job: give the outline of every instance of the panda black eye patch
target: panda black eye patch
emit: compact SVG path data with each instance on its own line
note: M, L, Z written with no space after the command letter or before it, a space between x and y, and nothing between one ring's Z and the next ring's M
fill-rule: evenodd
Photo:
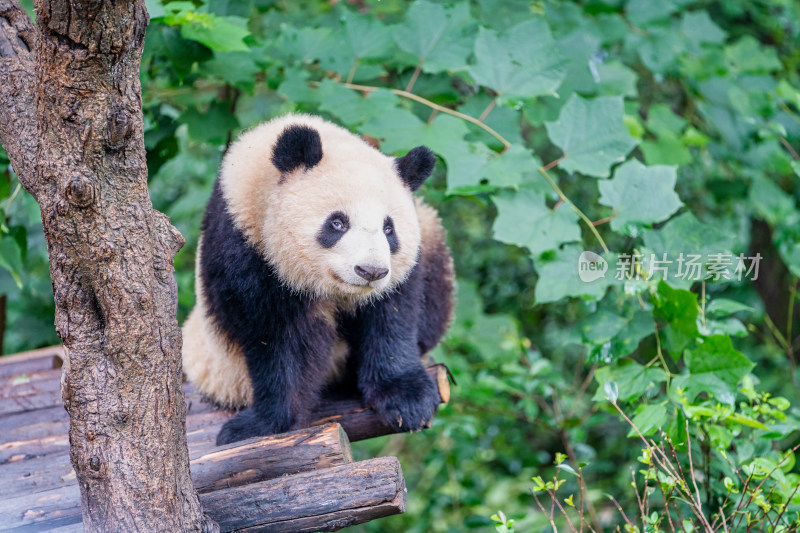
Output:
M392 218L387 216L384 221L384 234L385 234L390 247L390 252L394 254L398 251L399 247L399 243Z
M320 229L317 235L317 240L323 248L329 248L335 245L350 228L350 223L346 214L342 212L337 211L330 214Z

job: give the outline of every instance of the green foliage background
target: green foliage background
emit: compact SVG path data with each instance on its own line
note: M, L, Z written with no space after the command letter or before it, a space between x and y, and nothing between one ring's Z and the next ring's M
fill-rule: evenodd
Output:
M685 451L688 426L704 505L710 516L741 484L736 472L765 480L764 488L742 511L772 513L775 530L797 526L800 497L794 490L800 480L793 453L781 459L798 441L800 409L796 350L800 342L795 295L800 267L800 156L800 4L792 0L643 0L408 2L396 0L326 1L217 0L159 3L153 0L141 71L151 198L188 239L176 262L182 320L193 305L193 264L199 224L224 149L240 131L288 111L316 113L379 141L383 152L398 154L425 143L441 157L435 176L421 192L443 217L455 259L459 285L456 320L435 357L449 365L459 385L431 431L373 440L356 446L358 455L399 454L410 491L407 514L360 527L366 531L446 532L495 529L490 515L500 509L517 519L516 530L533 531L551 527L530 496L531 477L550 468L556 453L565 452L573 469L583 464L590 500L604 529L622 521L605 494L612 494L631 515L637 514L629 470L642 448L606 397L610 395L647 437L668 438ZM7 296L4 353L55 343L47 259L37 205L19 188L5 158L1 158L0 292ZM714 274L713 254L761 256L759 280L713 279L691 283L678 279L677 263L662 271L647 260L651 253L675 259L680 253L702 254L704 275ZM599 253L611 264L605 278L586 284L578 278L578 254L585 249ZM618 280L613 265L634 252L646 257L638 276Z

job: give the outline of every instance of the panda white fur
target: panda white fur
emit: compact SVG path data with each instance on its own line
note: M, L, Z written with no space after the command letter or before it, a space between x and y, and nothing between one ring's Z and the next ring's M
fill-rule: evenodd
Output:
M217 439L220 444L304 426L324 389L359 392L387 424L407 430L419 429L432 418L439 401L437 388L424 369L420 358L438 343L451 319L453 290L452 261L437 214L412 194L434 170L435 156L426 147L417 147L400 159L384 155L350 132L315 116L287 114L243 134L225 157L201 227L196 266L196 305L184 326L183 364L188 379L211 400L225 407L247 407L224 425Z

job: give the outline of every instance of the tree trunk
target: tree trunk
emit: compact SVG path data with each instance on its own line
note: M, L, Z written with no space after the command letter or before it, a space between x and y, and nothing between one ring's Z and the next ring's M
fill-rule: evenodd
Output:
M218 528L204 515L190 478L180 364L181 337L176 318L177 291L171 261L185 241L164 216L153 209L148 195L139 76L140 57L148 18L143 0L102 1L36 0L38 33L15 0L0 0L0 138L24 187L33 194L40 206L49 255L56 310L56 328L68 355L62 378L62 397L70 418L70 453L81 491L83 519L86 531L210 531Z

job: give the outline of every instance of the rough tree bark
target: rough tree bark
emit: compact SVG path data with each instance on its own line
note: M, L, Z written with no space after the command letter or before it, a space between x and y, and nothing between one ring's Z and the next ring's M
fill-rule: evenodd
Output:
M40 207L47 242L56 308L56 328L69 355L62 379L63 400L70 417L71 458L81 489L83 519L86 531L216 531L216 524L205 517L190 478L180 364L181 337L176 320L176 290L171 261L185 240L151 204L148 194L139 77L140 56L148 17L143 0L36 0L37 22L36 28L15 0L0 0L0 139L23 186L34 196Z

